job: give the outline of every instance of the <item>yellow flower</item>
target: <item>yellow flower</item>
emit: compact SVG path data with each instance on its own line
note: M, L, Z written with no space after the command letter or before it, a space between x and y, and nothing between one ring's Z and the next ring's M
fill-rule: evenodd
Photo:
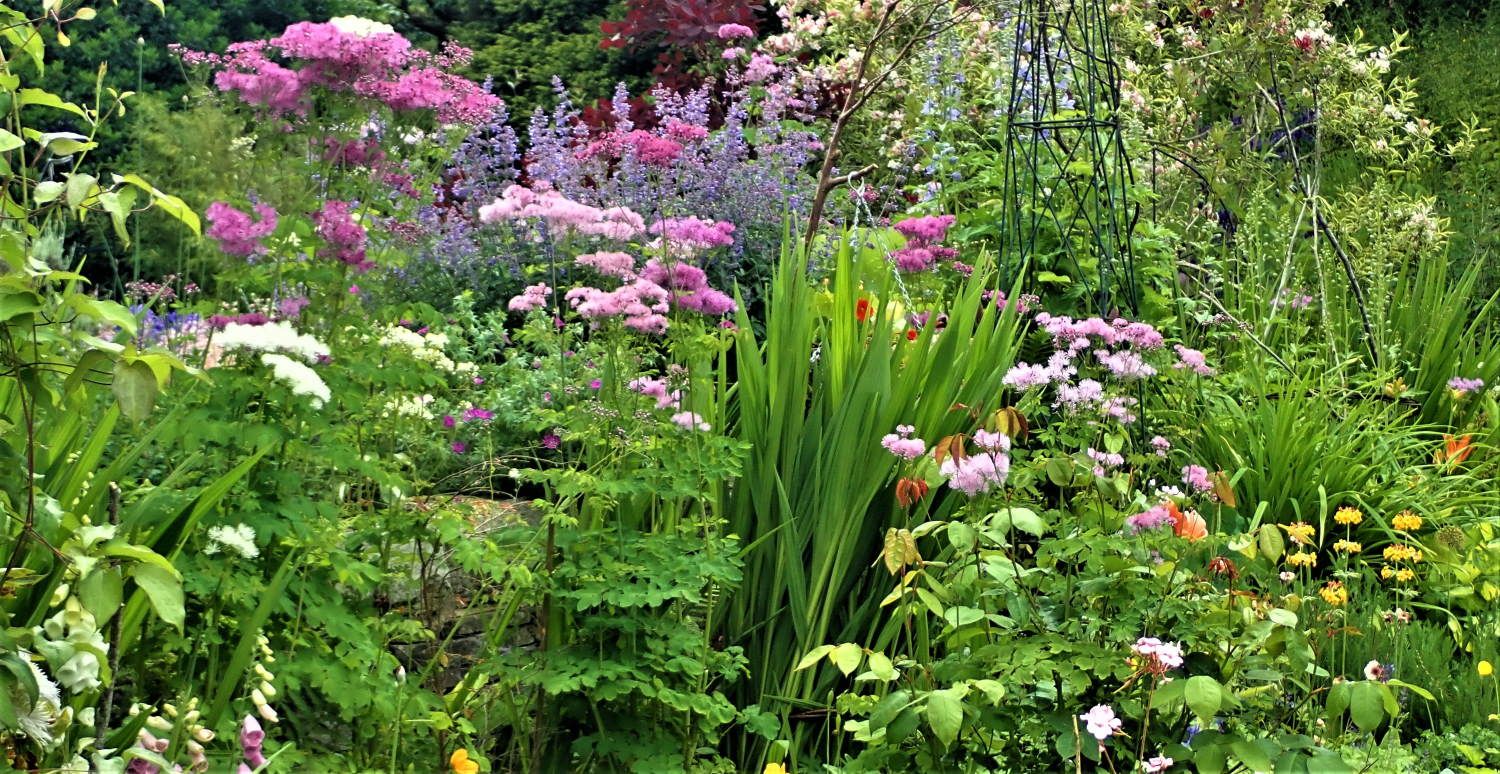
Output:
M1396 573L1395 569L1389 565L1383 565L1381 571L1381 578L1388 580L1393 577Z
M1310 552L1304 551L1300 551L1287 556L1286 560L1289 565L1295 567L1313 567L1316 563L1316 555Z
M1294 543L1301 545L1306 545L1311 543L1315 530L1313 526L1304 522L1299 521L1288 525L1280 525L1287 533Z
M1402 544L1393 544L1386 547L1382 553L1387 562L1398 562L1408 560L1415 562L1421 561L1421 553L1415 549Z
M1408 532L1412 532L1421 528L1423 522L1421 517L1408 510L1406 510L1396 515L1392 521L1392 525L1395 529Z
M1494 672L1494 666L1487 660L1481 660L1477 665L1478 674L1482 677L1490 677Z
M1318 593L1326 603L1332 606L1343 606L1349 601L1349 593L1340 581L1329 581Z
M1362 551L1362 547L1360 543L1348 540L1340 540L1334 543L1332 547L1334 551L1338 551L1350 554L1357 554Z
M788 774L788 771L783 764L778 762L779 763L767 763L762 774Z
M1408 568L1401 568L1395 572L1395 577L1398 582L1409 582L1415 578L1415 572Z
M450 758L450 763L451 769L454 774L477 774L479 771L479 766L477 762L469 758L468 751L464 748L459 748L453 752Z
M1335 515L1335 521L1340 524L1347 525L1356 525L1361 523L1363 517L1362 512L1355 508L1346 506L1338 509Z

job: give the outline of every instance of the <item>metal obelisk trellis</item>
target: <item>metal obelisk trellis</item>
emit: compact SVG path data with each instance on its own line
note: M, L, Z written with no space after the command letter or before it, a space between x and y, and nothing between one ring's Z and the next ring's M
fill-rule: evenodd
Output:
M1009 282L1024 265L1028 273L1024 286L1035 289L1039 272L1051 271L1080 283L1096 312L1103 314L1137 309L1138 295L1130 236L1139 208L1129 198L1134 181L1119 122L1119 70L1114 58L1104 0L1016 0L1013 30L1012 77L1008 106L1005 187L1007 245L1002 259Z

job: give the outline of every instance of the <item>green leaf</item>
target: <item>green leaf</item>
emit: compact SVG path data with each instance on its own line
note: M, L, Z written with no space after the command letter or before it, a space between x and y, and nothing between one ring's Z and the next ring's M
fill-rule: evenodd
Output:
M1386 682L1387 686L1398 688L1404 688L1421 697L1429 701L1434 701L1435 697L1431 692L1421 687L1403 681L1391 679Z
M1253 772L1270 774L1274 768L1274 764L1269 754L1256 743L1264 740L1253 740L1240 738L1232 742L1230 746L1235 757Z
M130 575L145 592L157 614L164 621L181 631L185 620L184 596L180 580L173 572L169 572L154 564L137 564L131 568Z
M33 192L33 200L39 204L44 204L57 200L65 191L66 187L64 183L59 181L46 181L37 184Z
M1383 700L1381 684L1365 681L1352 684L1349 701L1349 714L1355 725L1365 732L1373 732L1383 721L1386 713Z
M177 219L189 227L195 235L201 235L200 221L197 214L178 197L162 192L140 177L134 174L122 175L117 174L112 177L117 184L130 184L149 194L155 204L168 214Z
M1257 544L1260 554L1266 557L1273 563L1278 562L1285 553L1285 542L1280 529L1274 524L1262 524L1257 533Z
M852 643L843 643L834 648L830 657L834 664L847 676L857 669L863 657L863 651L859 645Z
M19 96L19 104L23 107L32 105L52 108L72 113L86 120L90 119L86 112L80 107L75 104L65 101L57 95L41 89L32 88L20 89Z
M796 666L794 671L800 671L809 668L833 651L835 646L831 645L822 645L812 650L803 657Z
M946 746L950 745L956 740L963 721L963 707L960 693L954 688L930 692L927 698L926 712L929 724L938 740Z
M1043 535L1047 530L1047 526L1040 516L1032 509L1017 507L1009 507L990 515L996 528L1003 530L1015 529L1037 536Z
M0 129L0 152L12 150L24 146L24 140L20 137L4 129Z
M82 604L96 619L99 625L103 626L118 610L123 601L123 580L118 568L106 568L96 570L83 579L79 586L79 597Z
M1224 690L1220 683L1212 677L1205 675L1195 675L1187 679L1184 691L1184 697L1189 708L1203 721L1211 721L1224 703Z
M34 313L42 309L41 299L36 293L29 291L6 291L0 293L0 324L23 315Z
M151 414L159 388L157 378L150 366L140 361L131 362L121 361L116 366L111 389L124 415L136 421L143 421Z
M884 681L895 679L897 675L890 658L880 652L873 652L869 654L867 665L870 672L875 678Z
M1268 614L1269 620L1279 625L1290 628L1296 628L1298 621L1298 616L1293 612L1283 608L1274 608Z

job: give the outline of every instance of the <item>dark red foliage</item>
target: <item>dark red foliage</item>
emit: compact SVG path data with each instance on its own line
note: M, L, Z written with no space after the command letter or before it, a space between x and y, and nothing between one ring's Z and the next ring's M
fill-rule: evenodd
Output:
M636 49L657 47L676 48L697 48L716 41L719 26L732 23L758 29L757 17L765 8L764 3L753 0L630 0L624 21L601 23L601 48L626 47Z

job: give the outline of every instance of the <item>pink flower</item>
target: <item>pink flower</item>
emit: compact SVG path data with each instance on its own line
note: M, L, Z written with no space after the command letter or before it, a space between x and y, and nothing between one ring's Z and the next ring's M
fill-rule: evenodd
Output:
M317 253L322 256L334 258L353 267L360 272L366 271L375 265L366 259L367 234L363 228L354 222L351 202L336 200L327 200L313 219L317 235L324 241L324 246Z
M634 279L635 257L622 252L597 252L577 256L574 260L574 264L592 268L601 274L628 280Z
M1157 435L1150 440L1150 445L1153 447L1155 455L1164 459L1171 447L1170 441L1163 436Z
M455 441L450 444L451 451L455 454L461 455L467 452L468 446L465 442L459 441Z
M731 47L724 50L721 54L721 58L725 60L736 60L744 55L744 49L739 47Z
M1141 661L1141 666L1153 674L1162 675L1167 671L1181 667L1184 661L1181 643L1166 643L1155 637L1140 637L1132 647L1132 651Z
M948 456L939 467L939 472L948 478L948 484L950 488L963 492L971 498L1003 485L1008 475L1010 461L1008 455L998 452L983 452L964 457Z
M1365 666L1363 671L1366 679L1371 681L1384 682L1388 681L1390 678L1389 670L1377 660L1371 660Z
M689 412L681 412L671 415L671 421L683 429L690 430L694 429L705 432L710 430L711 426L697 413Z
M456 419L451 415L445 415L442 419L442 426L450 429L456 426Z
M755 33L750 27L741 24L733 23L729 23L718 26L717 35L721 40L729 40L753 37Z
M548 294L552 291L545 283L539 283L525 288L522 294L512 298L507 302L507 307L510 311L529 312L546 306Z
M1213 490L1213 484L1206 468L1196 465L1187 465L1181 470L1184 483L1198 492L1206 492Z
M1192 371L1202 376L1211 376L1215 374L1215 370L1206 365L1206 358L1202 352L1179 345L1173 345L1179 360L1173 367L1180 370L1184 369Z
M1087 731L1101 743L1122 729L1122 722L1116 715L1112 708L1106 705L1097 705L1078 717L1085 722Z
M560 447L561 439L556 433L549 431L541 437L541 446L546 449L554 450Z
M264 731L257 720L252 716L247 714L242 723L239 739L245 761L251 768L259 768L265 765L266 761L263 754Z
M218 242L221 250L227 254L244 258L264 251L260 240L274 232L278 223L278 213L268 205L257 203L252 206L259 221L253 220L250 215L222 202L217 201L210 204L206 212L210 225L205 234Z
M1125 522L1127 532L1131 534L1162 528L1174 524L1174 520L1167 506L1163 504L1152 507L1143 512L1128 517Z
M885 435L882 439L881 444L887 451L896 456L906 460L911 460L921 456L926 450L925 442L919 438L909 438L915 429L909 425L898 425L897 432Z
M462 414L465 421L488 421L494 419L494 413L490 411L477 407L471 407Z
M1175 762L1172 758L1161 755L1157 755L1147 760L1142 762L1142 770L1144 774L1161 774L1171 768Z
M1452 390L1460 394L1483 389L1485 383L1483 379L1479 378L1467 378L1456 376L1447 381L1447 386Z

